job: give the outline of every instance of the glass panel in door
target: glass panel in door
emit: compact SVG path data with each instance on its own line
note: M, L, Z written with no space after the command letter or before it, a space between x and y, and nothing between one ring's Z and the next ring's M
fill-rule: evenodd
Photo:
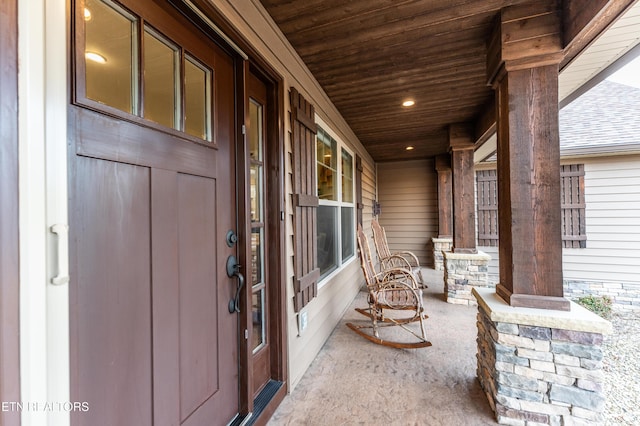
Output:
M266 344L265 297L265 288L263 264L265 254L264 249L265 226L264 215L264 164L262 147L264 142L263 129L263 106L251 99L249 103L250 122L249 135L250 179L250 200L252 232L251 237L251 273L252 295L253 353L258 351Z

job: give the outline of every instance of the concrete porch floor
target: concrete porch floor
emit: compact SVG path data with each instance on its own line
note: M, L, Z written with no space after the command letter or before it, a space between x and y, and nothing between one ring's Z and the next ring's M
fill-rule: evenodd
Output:
M269 425L490 425L497 423L476 377L476 319L477 307L447 304L444 300L443 287L443 273L426 268L423 273L429 288L424 291L425 308L429 317L426 321L427 335L433 346L420 349L395 349L374 344L359 336L345 326L345 322L368 320L354 311L354 307L366 307L366 293L361 291L293 392L285 398L270 420Z

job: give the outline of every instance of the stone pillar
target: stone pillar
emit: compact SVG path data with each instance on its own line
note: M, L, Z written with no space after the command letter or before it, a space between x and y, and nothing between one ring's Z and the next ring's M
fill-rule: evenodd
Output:
M560 162L558 112L558 65L562 58L561 12L557 0L543 0L538 2L504 8L488 48L487 67L489 82L496 91L498 179L498 194L500 282L496 289L499 295L512 306L569 310L569 301L563 297L560 185L559 166Z
M511 307L491 290L476 288L473 292L478 301L478 333L477 376L499 423L513 425L541 424L546 425L589 424L602 424L605 401L604 390L603 353L602 349L603 335L611 333L611 324L593 313L571 302L571 312Z
M489 255L480 251L476 253L466 253L444 252L444 292L447 303L470 305L476 305L476 300L472 293L474 287L495 287L488 280L488 262L492 259Z
M453 239L449 237L450 238L437 238L433 237L432 240L433 247L434 265L434 269L438 271L444 271L444 253L451 251L453 243Z
M454 124L449 126L449 140L451 156L451 164L453 180L452 190L453 208L453 253L477 253L476 242L474 165L473 161L474 141L473 127L462 124Z

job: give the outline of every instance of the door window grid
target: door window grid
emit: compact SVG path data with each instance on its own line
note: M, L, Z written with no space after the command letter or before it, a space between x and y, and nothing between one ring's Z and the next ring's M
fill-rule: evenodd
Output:
M118 111L136 116L200 141L213 142L213 113L212 109L213 95L213 71L201 63L156 30L146 25L142 28L142 21L122 7L109 0L86 0L84 12L84 50L78 70L85 70L77 81L85 86L80 88L77 102L112 114ZM142 66L137 66L141 57Z
M264 122L264 110L262 105L250 98L249 107L249 151L250 173L250 213L252 228L251 253L252 314L253 337L252 348L254 354L266 345L266 321L265 317L266 291L266 286L264 270L264 243L265 239L264 196L264 163L263 156L264 134L263 130Z
M326 277L354 256L355 212L353 201L354 186L353 165L353 156L322 128L318 126L317 139L317 172L319 205L317 212L317 257L321 278Z

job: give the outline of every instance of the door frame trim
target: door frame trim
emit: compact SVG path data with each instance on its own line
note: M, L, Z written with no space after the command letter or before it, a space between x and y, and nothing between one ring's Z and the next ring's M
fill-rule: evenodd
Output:
M22 403L53 402L69 402L69 340L68 317L69 313L68 284L53 285L50 279L58 274L56 246L61 242L50 230L53 224L68 224L67 109L69 96L68 87L68 48L69 22L66 0L37 1L33 8L18 8L18 25L21 36L17 42L21 68L18 75L19 107L18 119L19 167L19 201L20 305L20 395ZM64 411L23 410L20 415L23 423L45 423L67 425L70 421L70 412Z
M286 314L286 293L285 234L284 145L283 128L284 100L283 79L275 73L270 72L250 54L251 60L242 62L238 72L238 98L243 100L238 112L240 126L249 124L248 107L244 101L247 97L247 80L250 72L262 79L267 89L267 133L265 137L265 179L267 199L265 207L268 211L266 229L269 236L269 250L267 255L268 273L268 294L269 306L271 378L284 384L281 391L276 393L272 399L253 422L259 424L269 418L284 397L289 387L287 377L288 365ZM247 243L241 248L244 264L248 265L251 254L249 240L251 234L250 211L250 201L246 177L249 170L249 161L246 136L240 128L238 134L244 136L238 155L238 164L242 165L243 171L238 166L238 199L243 201L239 207L239 222L244 224L238 228L239 240ZM251 341L240 339L246 343L240 347L241 415L254 411L251 361L252 357ZM251 325L251 286L245 286L243 307L246 314L240 317L241 338Z
M20 397L19 306L20 283L19 276L19 250L18 169L18 135L18 0L9 0L0 4L1 15L6 17L0 30L0 94L0 128L2 128L2 142L4 155L0 157L0 245L3 249L0 253L0 311L2 315L0 322L0 401L19 401ZM19 424L20 416L18 412L0 411L0 424L15 425Z

